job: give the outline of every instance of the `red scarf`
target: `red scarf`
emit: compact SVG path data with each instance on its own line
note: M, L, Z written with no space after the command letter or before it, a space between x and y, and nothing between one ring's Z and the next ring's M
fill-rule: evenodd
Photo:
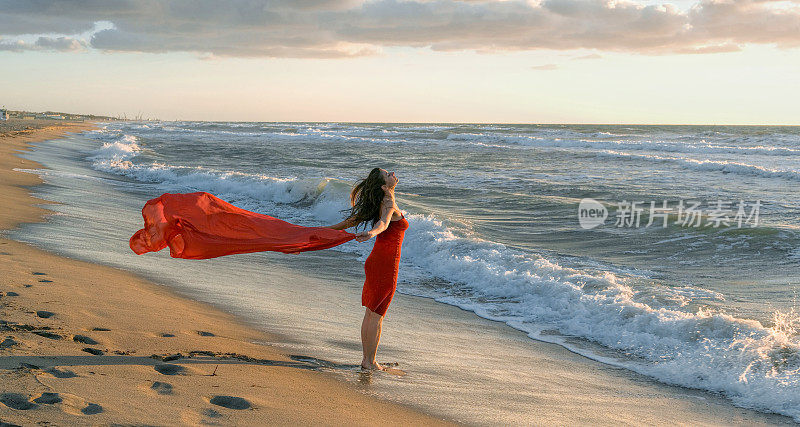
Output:
M166 193L147 202L142 210L145 226L130 238L130 247L137 254L160 250L169 246L172 258L205 259L234 254L267 251L277 251L285 253L296 253L330 248L354 239L357 234L325 227L308 227L297 225L266 215L245 210L232 205L207 192L179 194Z

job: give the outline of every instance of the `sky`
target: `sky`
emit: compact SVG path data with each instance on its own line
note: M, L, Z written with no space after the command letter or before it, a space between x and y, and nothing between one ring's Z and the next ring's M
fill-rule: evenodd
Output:
M489 1L446 0L416 1L303 0L173 1L162 0L0 1L0 105L12 109L59 111L170 120L389 122L720 124L800 124L800 1L713 0L660 2L595 0Z

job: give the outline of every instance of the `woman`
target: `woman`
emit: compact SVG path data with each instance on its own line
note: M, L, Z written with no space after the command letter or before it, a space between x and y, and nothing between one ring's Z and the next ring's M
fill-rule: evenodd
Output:
M129 246L137 255L169 248L171 257L189 259L207 259L227 255L266 251L277 251L291 254L330 248L354 239L362 242L377 235L373 249L365 264L366 278L362 294L362 305L367 307L362 325L362 340L364 355L361 366L367 369L386 370L374 360L381 333L382 321L395 290L402 242L408 223L395 203L394 189L398 181L394 174L380 168L376 168L350 192L351 206L349 218L331 227L307 227L294 224L266 215L241 209L207 192L181 193L165 193L147 202L142 210L144 228L136 232L129 240ZM371 221L372 229L355 234L341 230L359 225Z
M382 366L376 362L375 358L381 333L382 322L395 291L402 243L405 230L410 226L396 203L394 196L394 189L399 180L394 174L380 168L374 168L367 177L354 187L350 195L350 216L340 223L329 227L333 229L342 230L371 221L372 229L358 233L355 240L362 242L377 236L374 246L365 263L365 273L366 277L362 293L362 306L366 307L361 329L363 356L361 368L373 370L385 370Z

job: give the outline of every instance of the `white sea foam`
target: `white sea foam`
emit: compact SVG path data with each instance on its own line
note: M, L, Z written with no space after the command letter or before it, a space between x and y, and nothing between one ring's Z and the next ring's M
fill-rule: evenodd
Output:
M103 144L103 146L94 152L93 158L103 161L122 161L134 157L141 149L137 143L138 139L134 136L130 135L123 135L121 138L112 142L107 142Z
M678 306L656 308L642 302L642 294L626 284L626 278L607 272L593 274L559 265L545 258L522 254L499 244L456 236L435 220L419 220L412 215L413 223L403 248L405 258L428 273L456 284L446 290L411 289L412 293L435 297L439 301L458 306L490 319L501 321L527 332L534 338L557 342L585 355L628 368L669 383L721 392L742 406L782 413L800 419L800 347L797 336L797 317L782 315L782 326L766 327L753 320L738 319L725 314L706 311L690 312ZM582 337L632 356L613 360L603 358L567 343L565 339L540 333L554 327L567 336ZM678 300L694 291L683 287L673 290ZM715 299L724 298L721 294L711 293L703 296Z

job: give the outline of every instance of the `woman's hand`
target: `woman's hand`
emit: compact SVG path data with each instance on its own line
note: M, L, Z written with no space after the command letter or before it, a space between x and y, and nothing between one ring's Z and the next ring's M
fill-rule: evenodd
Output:
M373 238L371 231L363 231L357 234L356 235L355 240L360 241L358 242L363 242L370 239L372 236Z

